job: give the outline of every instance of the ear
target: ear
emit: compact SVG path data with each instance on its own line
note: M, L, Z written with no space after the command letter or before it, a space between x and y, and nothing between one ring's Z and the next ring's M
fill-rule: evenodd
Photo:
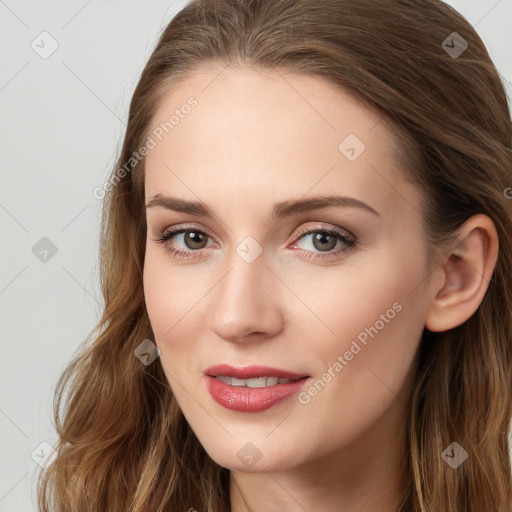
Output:
M445 252L443 262L438 269L444 277L444 283L436 289L432 290L433 295L428 307L425 324L429 330L437 332L448 330L460 325L470 318L478 308L486 292L497 261L499 244L497 232L494 224L488 216L479 213L467 220L459 230L455 245Z

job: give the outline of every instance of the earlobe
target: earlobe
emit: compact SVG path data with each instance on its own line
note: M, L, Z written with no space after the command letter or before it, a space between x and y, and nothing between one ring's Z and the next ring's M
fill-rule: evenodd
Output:
M490 218L482 214L478 214L467 220L461 228L456 243L456 247L452 247L439 269L444 277L444 283L439 287L432 289L432 297L429 304L425 321L425 325L430 331L439 332L451 329L460 325L470 318L478 308L486 292L495 267L498 255L498 236L494 224Z

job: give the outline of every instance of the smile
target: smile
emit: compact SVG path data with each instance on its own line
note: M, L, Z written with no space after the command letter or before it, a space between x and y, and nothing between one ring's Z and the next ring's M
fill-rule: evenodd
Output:
M244 379L240 379L232 377L226 376L216 376L215 378L221 381L230 386L256 388L271 387L280 384L286 384L292 382L292 379L275 377L271 376L267 377L263 377Z

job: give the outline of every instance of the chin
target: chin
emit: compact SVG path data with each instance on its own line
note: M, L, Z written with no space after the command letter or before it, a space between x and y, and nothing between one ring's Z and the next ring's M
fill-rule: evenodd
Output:
M299 463L290 453L282 452L276 452L275 447L269 445L267 448L257 448L255 443L248 441L240 441L233 440L228 446L216 446L211 449L206 450L211 458L219 465L232 471L252 473L287 470Z

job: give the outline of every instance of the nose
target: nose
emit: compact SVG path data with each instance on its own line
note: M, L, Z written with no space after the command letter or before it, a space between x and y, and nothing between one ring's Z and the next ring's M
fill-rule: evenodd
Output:
M228 263L229 269L220 281L211 295L212 305L209 312L208 325L209 329L226 341L236 343L245 342L256 339L262 340L277 335L283 328L282 304L280 304L282 285L280 281L269 267L263 253L255 260L249 264L234 251Z

